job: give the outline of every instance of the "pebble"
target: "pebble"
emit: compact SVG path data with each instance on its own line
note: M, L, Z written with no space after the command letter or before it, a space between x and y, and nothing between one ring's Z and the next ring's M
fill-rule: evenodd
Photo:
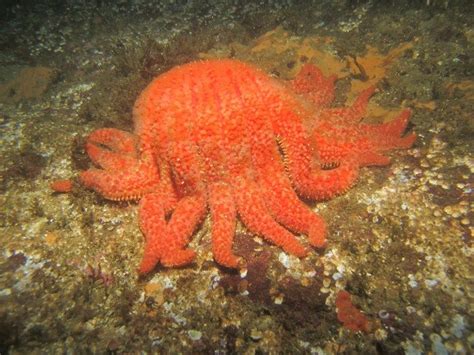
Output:
M284 297L281 295L279 295L275 297L274 302L275 304L280 305L283 303Z
M464 218L460 221L461 223L461 224L466 226L470 224L470 222L468 218Z
M429 280L425 280L425 285L429 288L431 288L437 285L439 282L438 280L428 279Z
M260 330L256 329L252 329L250 335L250 337L254 340L259 340L263 337L263 333Z
M410 287L415 288L419 285L418 284L416 280L410 280L408 284L409 284Z
M286 253L282 252L279 255L278 259L282 265L286 268L289 268L290 266L290 261L289 257Z
M188 331L188 336L189 336L191 340L195 341L200 340L202 336L202 332L201 332L197 330L192 329Z

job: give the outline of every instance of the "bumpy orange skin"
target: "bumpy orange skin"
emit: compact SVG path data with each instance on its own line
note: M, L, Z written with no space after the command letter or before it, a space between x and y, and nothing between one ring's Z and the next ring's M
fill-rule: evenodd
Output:
M253 66L234 60L215 60L191 63L177 67L155 78L137 99L134 109L135 134L111 129L104 129L93 132L87 142L86 149L93 162L101 168L82 172L80 178L84 185L111 199L140 199L140 226L146 238L145 253L138 272L147 273L159 263L165 266L188 265L196 255L187 245L196 228L207 212L211 215L212 248L215 260L221 265L236 268L241 260L231 252L237 216L253 232L299 257L305 256L308 250L297 239L293 233L308 234L309 245L324 247L326 230L324 221L299 200L298 195L315 200L330 198L347 190L355 182L360 166L389 164L389 159L382 154L392 149L407 148L413 144L416 135L401 136L406 127L410 113L406 111L393 121L383 125L359 124L374 88L367 89L349 108L328 108L333 98L335 77L325 78L317 67L307 64L292 82L282 82L275 80Z

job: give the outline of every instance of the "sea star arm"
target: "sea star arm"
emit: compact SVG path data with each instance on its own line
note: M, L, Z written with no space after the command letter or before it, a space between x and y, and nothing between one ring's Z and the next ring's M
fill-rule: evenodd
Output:
M235 232L236 216L236 209L232 193L232 187L223 182L217 182L209 185L209 203L212 225L212 249L215 260L221 265L232 268L238 267L239 262L239 258L232 253L232 246Z
M167 234L163 241L165 246L162 253L161 263L165 266L180 266L188 264L194 260L195 256L195 252L190 249L184 249L187 245L194 231L206 213L206 200L204 194L198 194L190 196L186 196L179 201L167 225Z
M171 176L171 170L169 164L163 161L159 163L160 171L160 181L159 192L162 196L162 200L165 210L165 214L168 215L174 210L177 204L178 199Z
M146 245L144 255L138 271L142 274L149 273L159 261L165 266L180 266L188 264L194 260L195 256L195 252L190 249L184 249L188 243L190 237L205 213L205 201L204 197L198 195L185 197L180 200L174 211L170 221L166 224L165 215L166 207L163 201L166 201L166 197L159 193L146 195L140 202L140 227L145 236Z
M137 155L135 145L135 137L127 132L114 129L101 129L92 133L89 137L86 143L86 149L93 162L104 169L98 169L94 168L84 171L80 175L80 180L87 187L95 190L108 199L116 200L137 199L148 193L157 189L160 183L158 167L153 156L150 152L143 152L139 158Z
M416 139L416 134L412 132L402 137L402 135L406 128L411 114L411 110L404 110L398 117L391 121L386 123L374 125L368 124L360 124L360 128L362 139L365 139L368 143L369 149L358 149L357 159L361 167L362 166L382 166L390 163L390 158L383 155L386 151L397 149L408 149L413 145Z
M398 114L400 115L391 121L381 124L376 125L364 124L360 124L361 131L366 132L367 136L371 138L373 144L377 146L378 150L385 151L395 149L407 149L412 146L416 138L416 134L414 133L407 134L406 136L401 137L407 126L411 115L411 110L407 109Z
M140 201L139 210L139 224L145 238L145 245L144 254L139 269L139 274L145 274L152 270L160 260L161 256L170 253L165 249L171 247L164 241L166 240L167 224L165 218L166 215L176 208L177 198L172 184L169 166L166 162L160 165L161 169L161 181L159 189L157 192L145 195Z
M375 86L371 86L361 92L350 107L334 108L323 109L320 113L321 119L335 124L348 125L357 123L365 116L367 109L368 102L375 91Z
M266 203L272 214L278 222L295 232L307 234L311 245L317 247L322 247L325 245L326 225L322 218L308 208L298 197L292 188L290 180L285 173L284 168L280 158L275 140L272 136L270 139L257 138L253 144L252 155L253 161L259 177L259 181L262 185Z
M120 130L109 128L105 128L103 129L99 129L91 133L86 140L86 151L94 164L108 170L120 170L135 165L137 162L136 143L136 138L133 134Z
M283 151L285 161L292 183L299 194L304 197L315 200L328 199L334 196L342 193L349 189L356 181L358 174L358 165L356 161L349 159L342 161L335 168L327 170L322 169L318 163L314 164L313 157L318 155L311 146L309 138L298 118L289 112L284 119L279 120L275 126L279 141Z
M294 232L307 234L309 243L314 247L319 248L324 247L326 243L326 225L322 218L312 211L299 200L297 196L293 191L283 191L279 192L274 189L282 188L281 184L277 185L261 181L264 187L265 201L277 221Z
M151 154L145 154L135 163L130 166L126 164L126 169L117 171L115 170L91 169L81 172L80 176L80 180L83 185L96 191L106 198L113 200L128 200L139 199L144 195L158 189L160 181L158 168Z
M292 89L298 94L302 94L311 100L314 106L319 108L328 106L334 100L334 83L337 77L334 75L327 77L325 77L320 69L311 63L307 63L302 68L295 78L291 82Z
M359 95L352 107L339 109L328 109L321 112L321 120L316 123L313 137L321 164L333 164L349 158L355 160L359 166L382 166L390 163L390 158L383 155L385 152L396 149L406 149L412 146L416 138L415 132L402 136L408 124L411 113L408 109L403 111L398 117L389 122L381 124L364 124L358 122L364 117L368 100L373 92L373 88L369 88Z
M190 249L185 249L193 232L205 214L206 210L206 195L201 172L201 161L195 145L188 141L184 141L179 143L169 144L167 154L167 161L171 164L170 168L176 173L174 186L177 191L179 199L168 223L166 229L166 234L162 241L164 245L160 261L165 266L180 266L192 262L195 256L195 252Z
M233 178L234 196L240 218L249 230L254 233L263 237L274 244L279 246L289 253L303 258L307 253L306 248L297 240L295 236L276 222L270 214L264 200L259 187L252 178L241 175Z
M166 231L165 209L162 196L159 192L147 195L141 199L139 207L139 222L140 228L145 238L145 245L143 257L139 269L139 274L144 274L150 272L156 265L159 261L163 253L163 249L168 246L163 242Z

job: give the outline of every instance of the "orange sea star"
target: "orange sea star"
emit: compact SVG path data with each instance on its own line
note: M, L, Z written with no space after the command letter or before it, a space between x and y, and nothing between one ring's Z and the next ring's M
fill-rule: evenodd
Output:
M379 125L361 124L368 101L374 90L370 88L362 93L350 108L328 108L333 98L335 77L325 78L317 67L308 63L292 82L282 82L272 78L253 66L234 60L211 60L181 65L155 78L141 94L135 104L133 113L135 128L134 134L112 129L103 129L93 132L87 140L86 151L98 167L82 172L80 178L84 185L113 200L140 199L139 216L141 229L145 236L146 246L139 273L148 273L159 262L167 267L191 263L196 253L186 247L193 233L207 212L211 214L212 252L218 264L233 268L239 267L239 258L231 252L237 215L250 231L261 236L294 255L304 257L308 251L291 232L307 234L310 245L317 247L324 246L326 230L324 221L299 200L298 195L312 200L327 199L345 191L355 182L360 166L389 164L389 159L381 154L392 149L411 147L416 137L413 133L401 138L410 116L408 109L392 122Z

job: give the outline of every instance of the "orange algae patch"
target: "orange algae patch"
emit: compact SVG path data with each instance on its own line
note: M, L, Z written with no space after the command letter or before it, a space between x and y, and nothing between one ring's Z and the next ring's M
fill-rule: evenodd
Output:
M146 301L144 305L144 310L150 317L154 317L159 316L159 310L155 307L151 308L146 306L145 304L150 302L156 306L161 306L165 301L164 289L159 283L150 282L145 285L143 290L146 298Z
M301 58L318 66L326 76L335 74L340 80L351 75L357 80L351 80L351 87L347 97L348 101L352 102L361 92L371 86L376 86L378 82L384 78L392 65L397 60L409 49L414 46L414 42L406 42L391 50L386 54L381 53L377 48L367 45L367 53L361 57L347 56L340 58L333 53L337 52L333 46L335 39L331 37L319 37L313 36L304 38L292 36L281 27L277 27L275 30L268 32L256 39L253 46L240 59L253 61L257 65L269 72L275 67L275 62L279 61L280 57L291 56L296 64L281 76L285 79L294 78L304 64ZM367 117L371 117L372 122L385 122L391 120L392 111L377 105L374 101L370 101L367 110ZM271 57L272 61L266 59Z
M354 332L359 331L369 332L369 322L366 316L358 309L354 306L351 300L351 295L346 291L343 290L338 292L335 303L337 310L337 316L338 320L342 323L345 328L349 329Z
M420 109L425 109L431 111L435 110L437 106L435 101L414 101L410 103L412 106ZM405 106L405 101L404 104Z
M67 193L71 191L72 191L73 185L72 181L68 179L64 179L66 180L56 180L52 182L50 186L51 188L54 192L63 193Z
M254 64L265 71L271 73L277 68L282 79L293 79L307 61L317 65L321 69L325 75L330 75L335 74L339 77L348 76L346 62L331 53L332 43L336 41L331 37L308 37L304 38L296 36L292 36L280 26L257 38L247 46L236 42L232 43L226 48L216 48L206 53L199 53L201 59L211 59L231 57ZM287 63L291 63L290 67Z
M338 57L330 53L327 48L333 41L331 38L327 37L320 38L312 37L310 38L305 38L297 50L297 54L299 58L308 58L310 62L314 63L321 69L325 76L335 75L339 78L347 76L345 62ZM295 75L299 72L300 68L297 69L299 70L294 73Z
M259 37L254 41L254 45L251 49L251 52L255 52L266 51L270 48L278 54L281 54L289 49L289 44L291 40L289 33L282 28L284 27L278 26L277 28L266 33Z
M413 43L408 42L402 44L399 46L390 50L387 54L380 53L378 49L369 45L367 47L367 53L361 57L347 57L347 61L351 74L361 80L352 80L351 83L350 98L358 96L359 93L368 87L377 84L381 79L385 77L390 66L407 50L413 47Z
M164 301L164 290L162 286L160 284L151 282L145 285L144 288L145 295L148 297L151 297L155 300L153 301L159 305L161 305Z
M446 86L449 96L453 96L456 90L460 90L460 91L464 92L464 97L469 100L474 100L474 81L468 80L467 80L455 83L448 83Z
M331 37L315 37L317 36L303 38L291 35L281 27L277 27L276 29L268 32L255 40L254 46L250 48L250 53L257 56L263 53L272 53L272 57L275 58L285 53L289 53L294 57L295 65L288 69L288 75L291 79L299 72L306 61L316 64L323 72L326 76L335 74L339 77L346 76L344 72L347 65L344 61L331 53L330 49L332 44L335 40ZM301 61L301 58L305 58L305 61ZM257 65L261 62L256 62Z
M385 108L374 103L369 102L367 109L366 118L364 118L364 123L372 123L370 124L380 123L390 121L394 118L393 117L400 111L395 111Z
M406 51L414 46L415 41L403 43L384 54L375 47L368 45L366 53L362 56L353 56L349 55L342 57L337 56L337 51L334 45L336 41L334 38L313 36L305 37L294 36L280 26L257 38L248 45L235 42L225 47L214 48L208 52L198 54L201 59L212 59L233 57L240 60L252 63L269 73L278 72L278 76L283 80L293 79L305 63L309 62L318 66L326 76L335 74L339 80L351 76L356 80L351 80L347 99L350 104L363 90L375 85L386 76L390 68ZM381 107L372 100L368 104L367 115L370 119L370 123L377 123L390 121L396 115L394 111ZM415 107L433 109L433 103L412 103Z

